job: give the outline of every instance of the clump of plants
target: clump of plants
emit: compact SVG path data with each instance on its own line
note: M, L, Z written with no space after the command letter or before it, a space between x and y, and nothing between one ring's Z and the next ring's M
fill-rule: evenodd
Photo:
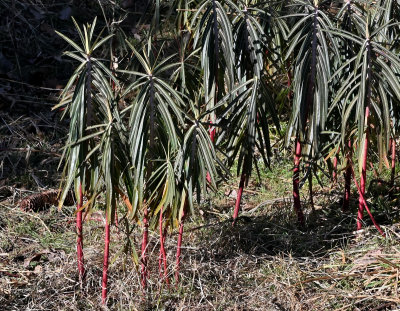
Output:
M179 283L179 270L185 220L195 212L196 202L200 202L213 192L235 163L240 181L233 213L233 225L238 220L243 191L252 174L271 167L271 127L280 134L280 124L287 119L286 146L294 145L293 188L293 206L300 226L306 226L307 214L302 206L299 190L307 180L313 209L313 179L323 172L336 184L338 174L345 173L343 209L350 210L350 184L353 179L358 192L357 229L361 229L365 209L381 234L385 235L366 204L367 166L391 169L390 186L395 184L396 142L399 125L400 69L398 34L399 4L391 1L366 2L361 0L340 2L318 0L275 2L215 0L200 1L157 1L149 7L140 23L149 23L149 28L141 33L141 40L131 40L113 18L106 21L103 31L97 31L96 22L76 28L80 39L79 44L60 33L73 49L64 53L77 62L77 67L63 91L59 107L64 107L63 116L70 119L69 133L64 152L64 169L60 207L70 188L74 189L77 200L76 220L78 269L81 282L85 282L83 220L98 200L104 202L106 219L102 291L102 301L106 304L109 258L110 226L117 222L120 203L124 206L123 215L142 232L140 257L136 258L143 290L147 290L149 252L148 230L159 231L159 276L166 284L170 284L165 243L168 234L174 230L178 231L174 282ZM162 25L171 25L167 32Z

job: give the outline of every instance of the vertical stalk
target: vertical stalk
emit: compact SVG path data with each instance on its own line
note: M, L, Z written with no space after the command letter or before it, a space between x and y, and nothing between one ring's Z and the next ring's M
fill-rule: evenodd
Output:
M79 188L79 200L77 204L76 226L77 234L77 258L78 266L79 278L81 286L81 289L83 286L84 277L85 271L84 267L83 246L83 232L82 217L83 195L82 190L82 186L80 183Z
M214 70L215 87L214 92L214 105L216 105L218 101L218 83L219 83L218 75L219 47L218 24L218 17L217 8L215 0L213 0L213 24L214 46L214 57L215 61L213 70ZM212 142L213 143L214 143L215 137L215 128L210 127L209 132L210 138ZM211 177L208 171L207 174L206 178L209 183L211 183ZM213 117L215 114L214 111L211 115L210 120L212 122L214 122Z
M346 154L347 164L345 174L345 188L343 202L342 210L345 211L349 210L349 206L351 191L351 183L352 169L351 164L352 162L353 150L351 138L349 138L348 143L348 149ZM347 31L352 32L353 28L352 18L351 17L353 13L351 5L351 0L346 0L346 12L344 16L344 24L342 25L343 29ZM352 58L354 54L353 52L354 48L354 42L346 38L345 43L345 54L348 59ZM354 68L353 62L349 64L349 65L346 71L351 72Z
M368 37L366 46L367 52L367 82L366 80L367 87L366 96L365 121L364 119L365 136L362 157L362 168L360 182L359 205L357 217L357 230L360 230L362 227L363 214L365 205L363 198L365 195L366 181L367 159L368 148L369 132L369 128L368 124L370 111L371 89L371 78L370 63L371 49L369 39Z
M351 186L351 179L352 171L350 163L351 163L352 153L352 143L350 138L348 141L348 149L346 157L347 157L347 165L345 173L345 189L343 203L343 210L345 210L345 211L349 209L349 205Z
M108 270L109 258L109 254L110 234L110 223L108 217L109 216L106 216L105 235L105 240L104 238L105 243L104 248L104 257L103 266L102 287L102 302L103 306L106 303L107 293Z
M233 217L233 221L232 225L234 225L235 224L238 217L242 195L244 188L246 179L246 175L244 172L245 162L243 162L243 165L241 177L239 185L239 188L237 193L237 197L236 201L235 206Z
M304 215L301 206L299 190L299 173L300 169L301 149L301 144L299 138L297 138L296 141L296 145L294 161L293 178L293 192L294 208L297 216L298 222L302 225L304 225Z
M299 190L299 173L300 169L301 149L301 144L298 136L295 143L295 145L294 166L293 171L293 193L294 207L297 217L298 222L302 225L304 225L304 217L301 206ZM292 78L289 69L288 76L288 88L290 89L292 82ZM290 92L289 91L288 98L290 102L292 98L292 93Z
M148 225L149 227L148 220L148 209L146 205L144 212L143 221L143 227L144 227L142 239L141 254L141 262L142 260L141 267L141 283L144 290L147 288L147 276L148 272L147 265L147 256L148 236Z
M396 142L394 136L391 140L391 153L392 151L391 158L392 162L391 163L391 187L395 186L394 185L395 173L396 155Z
M210 138L212 142L213 144L215 140L215 128L211 129L210 127L209 132Z
M364 203L363 196L365 196L366 182L367 157L368 147L368 141L369 135L368 128L365 135L364 147L363 145L362 164L362 168L360 180L359 206L358 210L357 221L357 230L360 230L362 228L362 224L364 208ZM369 108L367 105L365 113L365 121L367 125L369 113Z
M305 107L304 117L300 118L300 127L298 130L295 146L294 168L293 171L293 190L294 208L297 215L298 222L303 226L305 224L304 219L304 215L301 206L299 190L299 181L301 150L300 134L299 131L305 132L306 128L306 125L309 111L312 111L313 107L316 73L317 57L318 35L318 28L319 24L318 19L318 15L319 11L318 6L315 6L314 12L313 25L313 36L311 50L311 71L308 83L307 97ZM312 177L309 180L310 199L313 207L312 182Z
M108 270L109 260L109 255L110 233L110 219L106 210L106 222L105 226L104 247L103 269L102 280L102 304L104 305L106 304L107 294ZM115 76L114 63L114 41L111 37L110 44L110 68L113 75ZM118 217L117 210L115 210L115 220L117 229L118 231ZM115 91L116 87L114 80L110 79L112 90ZM107 25L110 34L113 32Z
M319 25L318 18L319 11L318 10L318 6L315 6L313 25L313 39L312 44L311 67L311 74L309 84L306 110L305 117L307 119L308 112L313 109L314 100L315 84L316 76L317 56L318 34L318 29ZM313 187L312 174L309 174L308 179L309 188L310 202L312 208L314 211L313 192ZM303 132L306 125L307 120L305 119L303 122ZM300 221L299 215L298 213L298 217L301 224L303 224L304 220ZM299 206L301 210L301 207L299 202ZM300 203L300 197L299 200Z

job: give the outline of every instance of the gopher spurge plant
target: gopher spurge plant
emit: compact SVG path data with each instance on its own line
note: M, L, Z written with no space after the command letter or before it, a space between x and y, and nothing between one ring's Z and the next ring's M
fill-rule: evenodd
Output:
M83 47L81 47L63 34L57 33L75 49L71 52L65 52L66 55L80 62L78 66L61 95L61 103L54 108L65 106L64 117L69 111L70 129L66 146L64 150L65 165L60 204L60 208L66 195L73 182L79 199L77 214L77 245L79 276L82 281L84 277L84 272L82 248L82 212L86 207L86 214L89 208L93 206L100 193L105 192L106 217L104 258L102 286L102 300L104 304L107 293L107 286L110 234L110 226L113 221L117 205L119 184L125 181L124 187L128 190L128 194L132 193L131 180L127 178L121 180L121 173L129 163L127 156L127 150L123 150L127 144L126 130L123 124L117 107L118 97L110 86L110 79L118 86L118 82L110 71L99 59L93 56L94 52L110 39L112 35L101 38L101 33L97 38L93 38L96 22L96 18L93 23L86 26L81 29L74 20ZM89 201L84 206L82 201L84 192Z
M294 142L293 196L294 214L301 226L306 226L307 210L305 205L301 206L300 189L307 179L312 206L312 178L331 173L329 180L335 183L342 170L345 174L344 209L350 209L350 183L353 176L359 195L357 229L361 229L364 207L379 231L383 233L366 204L366 183L367 157L389 167L386 154L391 151L392 171L395 167L396 143L400 117L400 67L398 34L399 4L391 1L348 0L344 1L294 0L283 2L212 0L197 1L177 0L173 1L156 1L143 16L139 21L151 25L147 33L141 33L143 40L132 40L128 37L123 43L130 51L117 48L123 41L115 40L111 46L113 56L120 59L119 70L109 71L110 65L101 59L112 35L94 37L96 20L91 24L77 29L81 41L80 45L60 34L74 49L64 54L77 61L78 65L62 94L58 107L65 106L63 117L70 118L70 129L63 156L64 164L60 207L70 187L74 187L77 199L77 245L79 278L84 280L82 214L96 204L105 206L106 216L104 261L102 284L102 301L106 304L110 229L120 197L127 207L126 213L133 226L138 223L142 229L141 260L137 259L142 289L149 294L149 231L157 231L159 235L159 276L169 284L169 277L165 239L175 229L178 234L175 270L175 280L178 285L181 259L184 225L196 211L196 203L203 202L236 162L240 182L232 220L237 221L244 188L254 170L260 171L260 160L271 169L271 133L280 136L280 124L287 122L286 138L287 146ZM354 173L353 161L358 164L361 177L359 186ZM168 31L163 32L163 25L169 25ZM392 172L391 184L396 182ZM167 8L168 14L161 13Z

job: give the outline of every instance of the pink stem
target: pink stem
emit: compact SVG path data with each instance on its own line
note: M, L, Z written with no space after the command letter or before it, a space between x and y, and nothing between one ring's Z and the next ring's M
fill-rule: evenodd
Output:
M107 293L108 270L109 258L109 254L110 234L110 224L108 218L108 216L106 216L105 235L105 240L104 238L105 243L104 250L103 273L102 280L102 302L103 306L106 303Z
M295 148L294 166L293 171L293 190L294 208L297 216L298 222L302 225L304 225L304 215L301 206L299 190L299 176L300 168L301 148L301 144L299 138L296 139ZM290 70L288 72L288 88L290 88L292 83L292 79L291 75ZM288 97L289 103L292 99L292 92L288 92ZM289 69L290 67L290 64L288 64Z
M242 200L242 194L244 189L246 178L246 176L244 172L242 172L241 178L240 180L239 187L237 195L233 217L233 221L232 225L234 225L235 224L238 217L239 212L240 208L241 198ZM244 168L244 165L243 166Z
M215 142L215 132L216 134L215 128L211 129L210 127L209 132L210 138L213 143Z
M299 190L299 174L300 168L301 148L301 144L299 139L297 139L296 142L296 147L294 160L293 179L293 190L294 208L297 216L298 222L302 225L304 225L304 215L301 206Z
M369 209L363 193L362 194L362 190L358 184L354 171L353 167L351 167L353 178L354 181L360 196L360 200L362 201L363 205L367 211L374 225L381 234L381 235L385 237L385 235L383 231L380 227L378 223L377 223Z
M365 205L364 204L364 200L361 198L365 195L366 183L366 177L367 163L368 141L369 133L367 128L366 133L366 135L363 148L362 167L360 182L360 186L359 205L357 219L357 230L360 230L362 227L362 222L364 209ZM369 107L367 105L365 113L365 124L368 124L369 111Z
M208 171L206 176L207 182L211 183L211 177Z
M82 283L84 279L85 268L84 267L83 246L83 233L82 216L83 196L82 189L82 185L80 185L79 188L79 201L77 204L76 226L77 234L77 251L78 269L80 282L82 288Z
M141 269L141 283L144 290L147 288L147 272L148 274L147 265L147 255L148 235L148 210L146 206L144 213L143 222L144 229L142 238L141 255L142 260Z

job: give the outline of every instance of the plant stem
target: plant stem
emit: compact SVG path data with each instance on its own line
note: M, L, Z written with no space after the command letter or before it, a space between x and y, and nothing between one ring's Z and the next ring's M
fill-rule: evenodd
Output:
M309 85L307 103L305 116L307 117L309 111L312 111L314 103L314 96L316 79L317 61L318 34L318 30L319 25L318 18L319 10L317 5L314 10L313 27L312 55L311 58L311 73ZM313 193L312 176L311 172L308 177L309 188L310 202L313 212L314 210ZM299 216L299 212L297 212L299 221L303 226L304 222L304 215ZM306 126L306 120L304 120L303 127L303 132ZM300 203L299 202L299 207L301 211ZM297 145L296 147L296 153L297 151ZM300 196L298 201L300 202Z
M366 82L367 86L366 94L365 115L364 121L365 135L362 158L362 168L360 182L360 190L361 190L359 198L359 206L357 218L357 230L361 230L362 226L363 212L365 207L363 201L366 201L361 198L365 195L366 181L367 158L368 148L369 132L368 121L370 112L371 92L371 67L370 63L371 51L370 41L368 37L366 46L367 52L367 78Z
M301 207L299 189L299 177L301 152L301 144L299 138L297 138L296 141L296 145L294 161L293 178L293 190L294 208L297 216L298 222L302 225L304 225L304 215Z
M380 227L378 223L377 223L368 207L364 194L362 193L362 189L360 189L354 171L353 167L351 165L351 167L353 178L354 181L360 196L360 199L363 203L363 205L367 211L374 225L381 234L381 235L385 237L385 235L383 231Z
M105 241L104 250L103 273L102 280L102 304L105 305L107 296L107 286L108 274L109 254L110 234L110 223L108 219L108 216L106 216L105 235L104 243Z
M236 223L238 216L240 208L240 205L244 188L245 187L246 177L246 173L245 175L244 170L245 164L244 166L245 161L244 160L243 165L242 172L238 190L237 195L233 217L233 221L232 225L234 225Z
M367 158L368 148L368 142L369 134L368 127L365 134L364 147L363 145L362 166L360 181L360 182L359 205L357 217L357 230L360 230L362 227L363 214L365 205L364 206L364 201L362 197L365 195L366 183ZM365 121L366 125L368 124L369 108L369 106L366 107L365 116Z
M82 217L83 195L82 190L82 186L80 183L79 190L79 200L77 204L76 226L77 234L77 255L78 267L79 277L81 288L83 287L84 276L85 272L84 264L83 249L83 232Z

